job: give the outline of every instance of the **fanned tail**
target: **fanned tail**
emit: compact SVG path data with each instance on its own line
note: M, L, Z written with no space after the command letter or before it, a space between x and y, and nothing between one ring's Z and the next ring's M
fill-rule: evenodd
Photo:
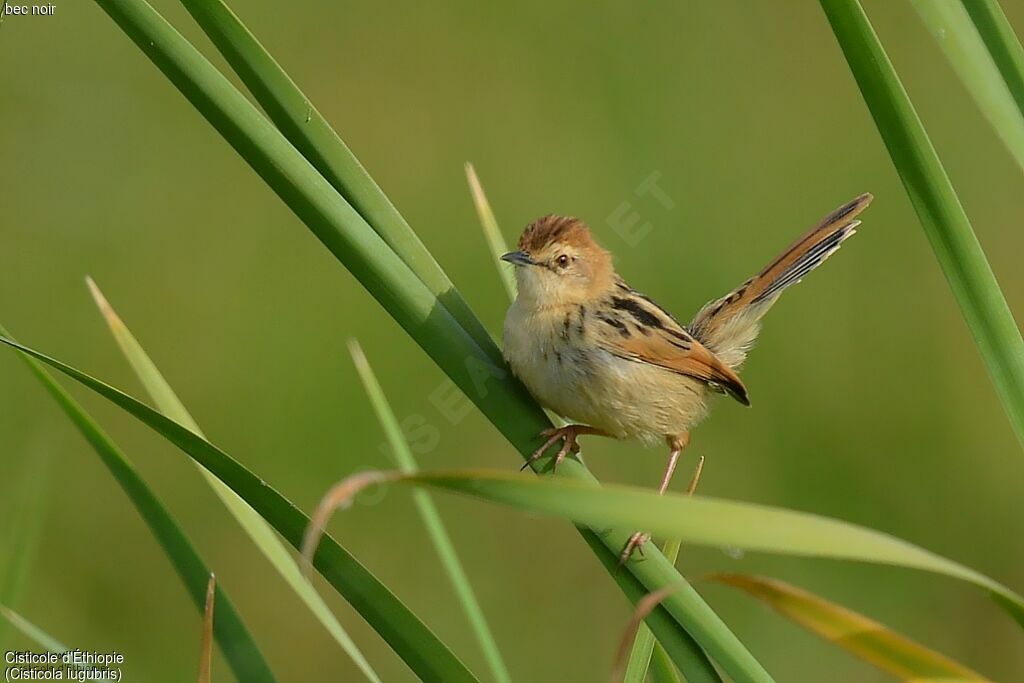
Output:
M865 193L832 212L817 225L797 240L759 273L728 295L708 303L697 314L689 328L691 333L718 356L729 367L736 369L742 364L760 329L760 320L786 287L796 283L822 263L839 248L842 242L853 234L861 222L855 218L872 202L872 194Z

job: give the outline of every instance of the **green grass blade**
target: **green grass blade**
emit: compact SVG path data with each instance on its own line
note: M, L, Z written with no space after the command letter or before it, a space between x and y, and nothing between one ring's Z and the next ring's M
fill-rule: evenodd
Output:
M999 69L963 4L958 1L913 0L913 5L986 118L995 130L1019 165L1024 169L1024 116L1003 79Z
M654 635L647 626L642 624L630 652L624 676L623 683L645 683L655 645ZM681 548L681 540L674 538L665 541L662 547L662 553L669 562L675 565ZM696 489L704 466L704 459L702 455L698 460L695 471L687 488L687 493L692 494Z
M365 220L442 303L463 328L486 350L487 331L424 244L344 142L283 69L225 3L220 0L180 0L284 135Z
M705 652L685 628L680 628L676 617L666 606L667 598L643 621L649 627L665 650L681 671L685 672L687 683L723 683L721 678ZM621 565L618 554L609 552L598 534L581 526L577 526L586 543L592 548L609 574L617 583L627 599L635 606L652 592L633 574ZM684 581L680 581L680 590L694 590ZM644 550L650 557L650 551Z
M18 481L8 488L8 492L2 504L8 511L4 516L4 522L0 527L0 536L4 552L0 554L0 604L15 608L29 578L44 524L53 457L49 451L42 451L28 462ZM0 621L0 652L6 652L3 646L6 635L6 623Z
M414 502L437 553L484 654L494 679L500 683L511 683L511 677L465 571L434 502L426 491L418 490L414 496ZM387 438L391 453L398 467L404 472L414 472L419 469L396 417L358 342L351 340L349 347L355 366L374 410Z
M498 225L496 218L472 164L467 162L465 166L465 171L476 211L492 257L497 268L503 285L510 300L514 300L516 295L515 277L511 266L501 261L499 257L510 251Z
M13 627L48 652L63 654L69 650L66 646L34 624L4 605L0 603L0 615Z
M964 210L915 110L858 0L820 0L825 12L935 253L970 329L1019 441L1024 445L1024 342Z
M951 659L919 644L873 620L797 587L770 578L733 574L721 574L710 577L714 580L738 588L770 606L784 616L845 650L904 681L940 681L951 683L958 681L986 681L982 675Z
M1017 104L1020 111L1024 113L1024 49L1008 21L997 0L963 0L963 5L967 10Z
M443 683L473 682L477 680L454 655L412 612L351 555L332 538L326 535L313 563L321 574L367 621L422 680ZM298 548L310 519L268 484L225 453L192 431L126 394L75 369L1 336L0 342L19 349L58 370L116 404L166 438L226 484L259 514L293 547ZM202 577L203 593L208 573Z
M507 373L492 342L478 343L385 243L286 139L192 46L143 0L96 0L104 10L274 190L321 241L524 456L532 452L537 432L551 424L524 387ZM662 604L678 623L696 636L703 646L736 681L771 681L764 669L691 586L674 594ZM660 553L651 548L646 565L627 568L649 591L684 580L669 563L659 561ZM618 530L603 537L602 563L608 567L628 539L632 530ZM596 480L581 463L563 464L562 475L596 484ZM591 531L580 531L593 549ZM691 675L679 661L683 674ZM694 661L703 654L692 652Z
M654 534L693 544L799 556L860 561L928 571L972 583L988 592L1022 626L1024 626L1024 600L1009 588L976 571L888 534L821 516L769 506L673 493L660 494L646 489L617 485L596 487L558 477L536 478L493 470L454 470L408 473L384 472L362 475L370 481L427 485L507 505L529 512L563 517L598 530L610 527L644 529ZM644 564L650 560L633 558L631 564Z
M684 683L673 666L672 661L668 656L664 649L660 644L656 643L651 658L649 668L649 675L651 683Z
M310 583L306 581L292 556L262 517L217 478L197 464L198 469L225 506L276 570L370 682L380 683L380 679L358 648ZM204 434L149 356L114 310L92 279L88 277L87 285L111 332L135 373L157 407L163 414L204 438Z
M27 355L21 354L29 367L92 447L131 501L158 541L174 567L200 613L204 610L207 581L210 571L188 538L174 519L137 472L134 466L106 434L40 364ZM239 681L272 683L275 679L261 652L226 594L218 587L220 615L215 631L216 640ZM1 326L0 333L7 334Z
M623 678L623 683L642 683L646 680L650 665L651 659L656 643L655 635L646 624L641 624L629 654ZM672 539L665 542L662 548L662 553L669 562L675 565L681 545L679 539Z

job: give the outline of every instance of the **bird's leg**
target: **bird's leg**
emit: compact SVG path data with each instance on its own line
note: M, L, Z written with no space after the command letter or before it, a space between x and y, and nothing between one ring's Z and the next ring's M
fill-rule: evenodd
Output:
M681 436L667 437L666 440L670 449L670 455L659 487L658 494L663 495L669 486L677 465L681 452L689 442L690 437L688 432L684 432ZM620 564L625 564L636 550L643 556L643 545L651 538L648 533L637 531L630 537L620 556Z
M540 436L546 438L542 446L533 452L521 469L524 470L541 457L548 448L559 440L563 439L563 444L553 460L551 471L554 472L558 466L570 452L579 453L580 447L576 440L579 435L590 435L611 436L600 429L584 425L573 424L558 428L550 428L541 432Z

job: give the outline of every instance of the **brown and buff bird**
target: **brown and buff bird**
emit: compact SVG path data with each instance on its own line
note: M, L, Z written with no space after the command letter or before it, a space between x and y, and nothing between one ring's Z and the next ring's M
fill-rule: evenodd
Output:
M723 392L746 406L750 404L747 390L737 373L760 330L760 320L786 287L796 283L835 252L861 222L856 219L873 198L865 193L831 213L757 274L728 295L706 304L686 327L648 297L631 288L614 270L611 254L594 241L587 226L577 218L549 215L535 221L522 233L517 250L501 257L516 266L517 297L507 313L504 326L504 355L511 369L542 405L578 423L543 432L544 442L528 460L533 463L556 441L563 442L553 461L553 469L570 453L578 452L577 436L591 434L623 439L634 438L649 444L663 439L671 452L658 492L666 492L680 455L690 439L690 430L707 415L710 395ZM623 561L649 538L638 531L623 552Z

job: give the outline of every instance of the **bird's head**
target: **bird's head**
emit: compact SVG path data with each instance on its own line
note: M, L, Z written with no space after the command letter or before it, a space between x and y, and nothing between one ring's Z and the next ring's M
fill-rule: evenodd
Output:
M518 250L502 255L502 260L515 264L518 295L540 308L585 303L595 298L613 285L614 277L611 255L594 241L586 224L577 218L549 215L536 220L526 228L518 242Z

